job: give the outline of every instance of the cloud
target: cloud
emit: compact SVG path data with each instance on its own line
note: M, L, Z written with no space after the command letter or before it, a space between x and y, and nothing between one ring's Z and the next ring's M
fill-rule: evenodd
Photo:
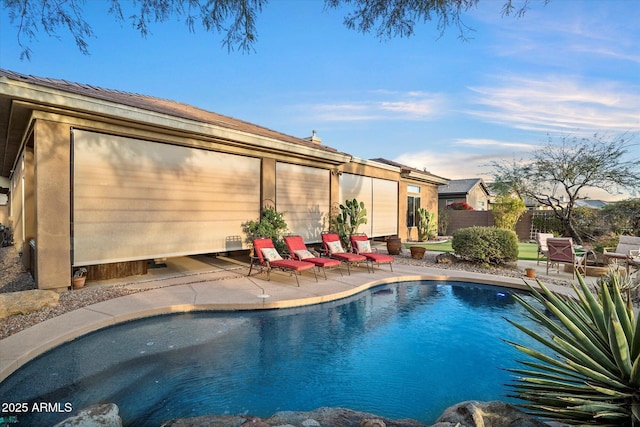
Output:
M483 153L464 151L448 151L444 153L428 150L400 154L393 159L396 162L422 170L425 170L435 175L450 179L457 179L481 177L485 179L490 179L492 170L490 162L497 159L495 153Z
M616 82L608 82L604 81L589 83L565 76L551 76L544 79L537 79L517 77L501 77L501 82L493 86L468 87L474 94L472 102L477 106L466 110L469 115L485 121L524 130L545 131L606 131L625 132L640 128L640 88Z
M537 145L515 142L500 141L496 140L488 139L480 139L462 138L454 141L454 144L457 145L475 147L489 147L510 148L527 151L535 150L538 146Z
M431 120L441 115L447 103L445 99L441 94L416 91L410 92L399 92L384 90L377 90L358 95L362 98L372 98L358 101L351 100L322 104L311 104L295 107L301 111L306 111L311 117L309 119L315 121L372 121L377 120L406 121L414 121Z

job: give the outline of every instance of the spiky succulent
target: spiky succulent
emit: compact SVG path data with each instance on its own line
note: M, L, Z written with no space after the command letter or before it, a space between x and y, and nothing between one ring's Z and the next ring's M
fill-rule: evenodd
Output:
M533 415L570 424L606 426L640 426L640 316L636 316L631 303L623 300L617 281L608 285L601 281L598 295L592 294L582 277L578 275L579 288L573 284L577 298L559 295L551 291L538 281L541 293L529 285L532 295L544 306L542 311L519 296L515 297L531 316L547 333L540 333L512 321L510 323L548 348L555 356L512 342L508 342L532 358L519 362L525 367L509 370L516 375L515 382L508 385L516 397L526 402L520 405Z

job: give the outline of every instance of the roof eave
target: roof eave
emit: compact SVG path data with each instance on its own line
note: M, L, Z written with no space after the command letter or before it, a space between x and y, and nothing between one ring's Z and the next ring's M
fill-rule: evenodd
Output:
M149 125L161 128L176 130L187 133L204 135L222 140L234 141L257 147L313 158L336 164L349 162L352 156L348 154L320 149L305 145L300 145L213 124L174 116L146 109L121 104L84 95L72 93L27 82L17 81L0 75L0 95L45 106L52 106L72 112L74 111Z

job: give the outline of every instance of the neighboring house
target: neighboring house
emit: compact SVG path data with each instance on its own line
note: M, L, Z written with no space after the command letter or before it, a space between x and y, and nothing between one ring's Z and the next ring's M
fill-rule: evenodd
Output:
M241 223L258 218L262 207L271 205L284 214L291 233L301 234L308 243L320 242L320 233L328 227L330 210L349 197L365 201L368 223L359 230L374 238L396 235L407 238L407 196L418 189L424 206L435 206L437 187L448 180L428 173L374 160L364 160L322 144L319 137L299 138L181 103L53 79L28 76L0 69L0 184L8 182L8 215L16 244L40 289L68 288L73 270L85 266L94 279L144 273L148 260L247 249Z
M466 179L450 180L448 184L438 187L438 205L439 209L444 209L450 204L458 202L465 202L476 210L489 210L492 197L488 187L481 178Z

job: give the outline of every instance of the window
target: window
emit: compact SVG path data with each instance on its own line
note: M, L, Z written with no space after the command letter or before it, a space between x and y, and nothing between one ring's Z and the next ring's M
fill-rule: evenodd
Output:
M420 197L414 196L408 196L407 211L407 227L413 227L417 226L417 211L420 207Z
M417 193L419 194L421 189L420 186L414 185L408 185L407 188L407 192L410 193Z

